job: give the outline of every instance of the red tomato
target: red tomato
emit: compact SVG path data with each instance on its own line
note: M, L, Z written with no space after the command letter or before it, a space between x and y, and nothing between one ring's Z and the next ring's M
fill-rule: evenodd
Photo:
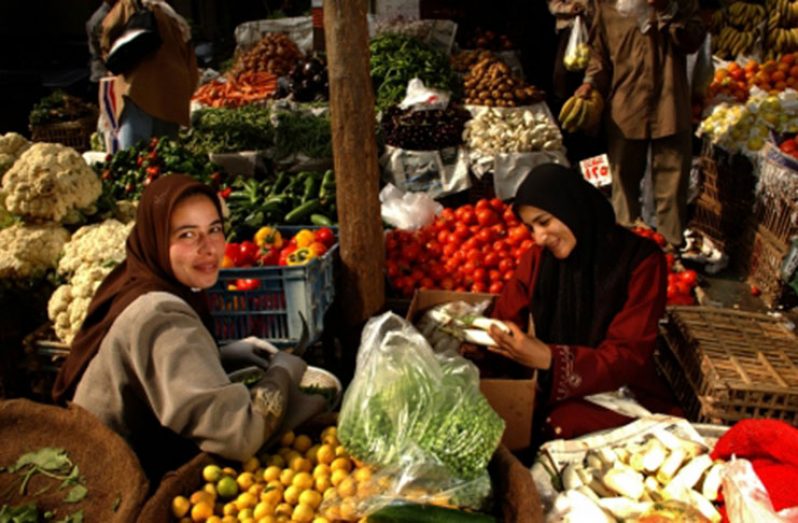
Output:
M490 200L490 206L497 212L502 212L505 208L505 204L501 199L497 198L494 198Z
M322 227L314 232L314 239L319 242L323 244L329 248L335 243L335 234L330 228L326 227Z
M491 209L491 205L489 200L485 199L481 199L476 202L475 207L474 207L476 211L487 210L485 209L489 210Z
M476 236L479 242L483 244L487 244L493 241L494 237L494 233L492 229L486 228L479 231Z
M426 277L420 281L420 288L423 289L431 289L435 287L434 282L432 278Z
M487 289L487 288L484 282L479 281L475 281L471 286L471 292L478 293L484 293Z
M513 227L509 230L508 240L511 244L516 246L520 245L523 241L529 237L529 230L525 225L521 224Z
M484 282L486 278L487 274L485 269L481 267L478 267L473 271L472 276L475 282Z
M515 225L519 223L518 217L516 216L511 207L507 207L502 214L502 218L504 222L508 225Z
M492 269L488 271L488 279L492 282L497 282L501 281L502 275L502 273L498 270Z
M452 209L448 208L444 208L439 214L438 217L441 221L446 222L450 222L455 220L455 213Z
M525 252L530 250L535 244L533 240L531 239L527 239L522 241L519 247L520 252Z
M440 285L441 288L447 290L451 290L454 286L454 282L452 278L450 277L446 277L441 280Z
M385 241L386 245L386 250L391 253L396 251L398 246L398 244L397 240L394 236L389 233L386 237Z
M505 282L511 280L514 276L514 270L506 272L502 275L503 282L504 280Z
M415 260L420 256L421 252L421 247L417 243L413 242L412 243L408 243L402 246L401 253L401 257L407 261L411 261Z
M691 287L695 286L697 282L697 273L693 270L689 269L679 273L679 277L680 281L685 283Z
M466 251L469 251L479 247L479 243L477 239L475 237L471 237L462 243L461 248Z
M479 224L484 227L488 227L498 223L499 219L497 215L491 210L485 209L486 210L481 210L476 213L476 219Z
M506 226L502 223L494 225L490 228L495 239L501 239L507 237L507 231Z
M678 281L674 284L678 294L690 295L692 289L691 285L683 281Z
M469 207L464 206L458 209L455 214L459 222L466 225L474 225L476 222L476 216L473 210Z
M442 230L437 233L437 239L440 244L444 244L448 243L450 233L446 230Z
M476 268L476 264L473 260L469 260L463 264L461 269L464 275L471 276Z
M514 263L510 259L506 258L502 259L501 259L498 265L498 270L503 273L507 273L508 271L512 271L514 267Z
M444 264L444 269L445 269L447 273L452 274L459 268L460 263L459 261L452 258L449 258Z
M675 285L671 283L670 282L667 286L667 288L666 295L668 300L670 300L677 294L677 290Z
M434 256L437 256L441 254L442 250L441 244L435 240L431 240L426 243L425 247L428 253Z
M445 259L447 259L451 258L458 249L458 246L455 245L451 243L448 243L443 246L442 250L442 254Z
M479 264L483 257L481 251L475 248L467 251L466 254L466 259L475 263L475 264Z
M500 281L493 281L490 285L488 292L494 294L499 294L502 292L503 288L503 283Z
M393 260L386 260L386 272L391 279L395 278L400 274L400 270L397 262Z
M456 225L454 233L460 240L464 240L470 236L472 232L468 228L468 226L461 222Z
M499 255L494 252L487 252L484 256L482 263L485 267L494 267L498 266L499 262Z

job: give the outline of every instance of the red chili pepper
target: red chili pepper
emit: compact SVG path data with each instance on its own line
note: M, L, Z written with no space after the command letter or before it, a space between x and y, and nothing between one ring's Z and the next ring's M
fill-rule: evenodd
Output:
M260 284L260 280L255 278L248 278L244 279L235 279L235 287L240 291L246 291L253 290L259 288Z
M232 187L225 187L225 188L220 191L219 190L219 195L223 200L227 200L230 195L232 191Z
M158 166L151 166L146 168L146 174L153 177L158 176L160 173L160 167Z

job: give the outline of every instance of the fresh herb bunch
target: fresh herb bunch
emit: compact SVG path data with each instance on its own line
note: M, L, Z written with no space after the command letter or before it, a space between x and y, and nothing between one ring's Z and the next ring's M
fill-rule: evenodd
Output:
M194 154L174 140L154 137L148 142L141 141L135 146L118 152L97 168L104 185L104 190L110 192L114 199L138 200L144 188L160 176L175 173L187 174L219 190L223 189L227 183L226 176L220 167L210 162L206 156Z
M332 158L332 137L329 116L325 114L317 116L307 111L297 110L299 111L281 111L277 115L274 156L278 161L300 153L310 158L319 159Z
M270 120L270 113L267 107L249 105L237 109L215 108L200 109L194 116L191 129L181 134L181 143L191 152L198 155L206 155L210 153L224 153L255 150L265 150L272 146L274 141L274 129Z
M404 98L408 82L414 78L419 78L426 86L451 91L457 98L461 90L460 81L451 68L449 58L444 54L431 48L411 37L394 34L384 34L372 40L370 46L370 69L375 92L377 110L383 110L398 103Z
M69 121L77 119L94 114L98 111L93 105L78 98L67 94L60 90L56 90L35 104L29 115L29 121L30 125L41 125L51 123Z
M384 111L381 122L381 127L386 144L408 150L436 150L459 145L463 143L463 132L465 124L471 117L470 113L461 107L449 107L445 109L410 111L394 106Z

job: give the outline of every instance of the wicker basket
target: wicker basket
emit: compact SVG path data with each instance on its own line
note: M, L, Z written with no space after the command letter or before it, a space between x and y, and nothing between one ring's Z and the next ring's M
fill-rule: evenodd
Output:
M782 303L786 286L780 276L782 263L789 251L789 245L776 237L766 228L760 225L757 229L753 240L747 279L749 284L758 288L761 292L761 298L768 307L774 308Z
M765 229L777 239L784 242L788 242L792 236L798 234L798 172L786 164L787 160L782 159L779 151L771 146L763 157L760 170L760 179L757 187L756 200L754 207L754 216L757 224Z
M76 120L38 125L31 125L31 138L33 142L39 142L58 143L75 149L81 153L90 149L91 144L90 140L92 135L96 130L98 115L95 113Z
M779 320L765 314L706 307L674 307L668 309L667 320L661 332L664 344L657 357L659 368L670 382L677 397L694 421L729 424L748 418L767 418L780 419L792 424L798 423L798 337Z

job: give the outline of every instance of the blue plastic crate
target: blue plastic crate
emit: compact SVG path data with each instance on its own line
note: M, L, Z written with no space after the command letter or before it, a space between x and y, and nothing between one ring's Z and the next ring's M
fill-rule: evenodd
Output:
M313 259L305 265L221 269L217 284L208 291L216 338L220 343L250 336L266 339L278 346L293 346L301 339L304 321L307 326L309 344L317 341L322 334L324 315L333 302L335 291L333 272L338 248L337 242L324 255ZM228 286L240 278L260 279L259 288L250 291L228 290ZM314 230L319 227L279 227L280 232L289 238L303 228Z

